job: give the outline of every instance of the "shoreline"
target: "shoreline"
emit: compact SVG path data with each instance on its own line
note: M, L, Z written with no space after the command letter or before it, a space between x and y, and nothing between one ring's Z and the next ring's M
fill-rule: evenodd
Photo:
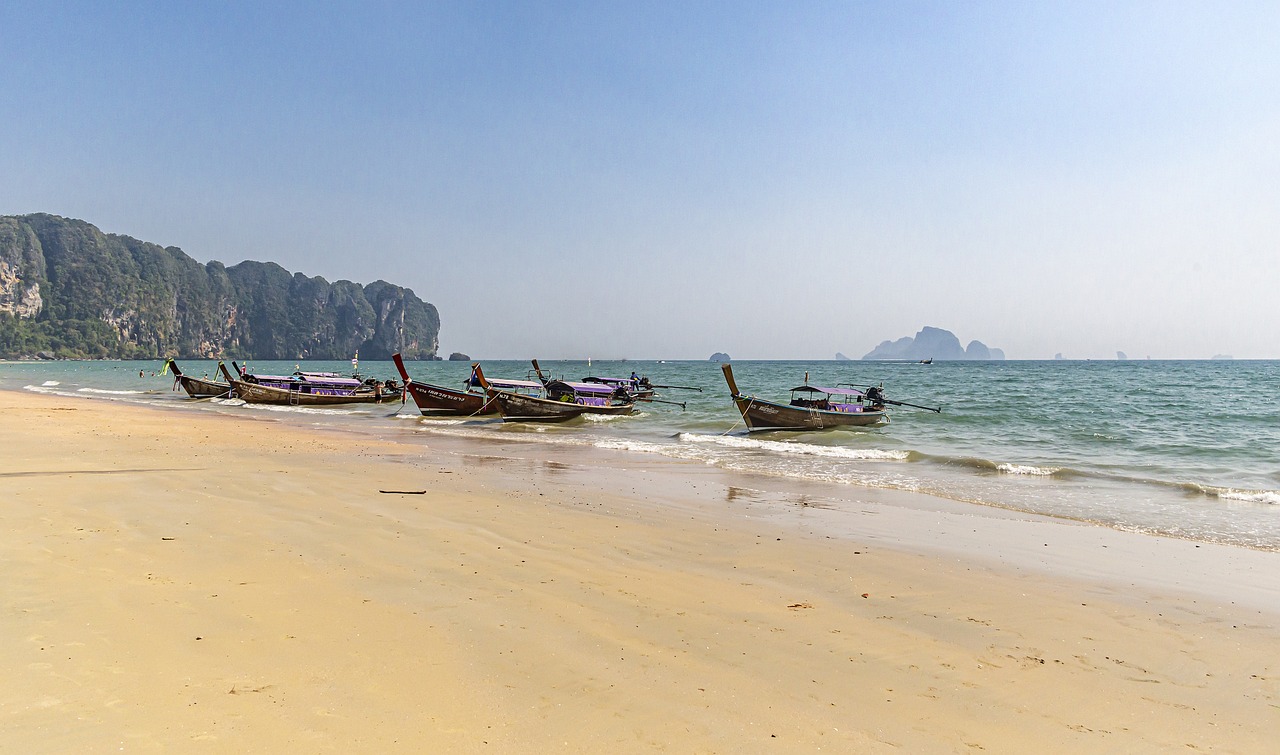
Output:
M590 478L596 465L614 473L655 468L683 477L707 479L714 491L703 488L678 493L667 489L658 507L673 508L696 501L700 510L713 513L721 503L738 501L741 509L726 508L724 515L739 514L794 530L851 540L872 539L904 552L965 559L993 569L1015 569L1068 580L1092 581L1242 604L1280 616L1280 552L1243 545L1226 545L1165 534L1126 530L1103 523L901 490L859 486L852 483L821 482L708 466L698 462L625 449L547 445L514 438L508 441L435 435L424 428L404 442L426 438L427 442L462 457L485 455L472 447L491 447L495 458L519 458L565 465ZM662 489L662 475L645 480L651 488ZM1188 560L1204 561L1197 572L1184 569Z
M1266 746L1280 705L1273 651L1280 612L1280 554L1177 540L890 491L782 479L614 451L445 437L410 430L390 441L246 417L191 412L189 423L140 406L0 390L0 440L16 451L0 462L0 489L5 495L0 548L16 587L4 603L7 634L24 639L4 651L0 721L17 746L88 751L127 749L374 751L573 751L677 749L715 751L1038 749L1162 749L1190 745L1242 752Z
M533 431L497 421L430 422L433 434L535 439L541 443L597 446L713 463L724 468L781 475L790 478L923 493L952 500L1099 524L1120 529L1280 552L1280 498L1263 452L1273 433L1262 429L1251 436L1246 420L1219 434L1203 429L1174 431L1169 444L1133 454L1151 427L1130 425L1123 412L1093 418L1086 412L1051 419L1046 426L1074 427L1062 446L1046 447L1036 440L1044 422L1025 421L1027 405L1043 403L1019 392L1008 402L975 413L969 400L1004 373L963 370L938 373L937 391L959 407L972 407L945 419L918 417L894 431L786 435L745 433L736 412L714 390L690 396L688 412L648 407L634 418ZM301 414L338 415L313 421L388 436L392 425L403 424L408 414L393 419L359 408L303 409L227 406L206 402L194 407L169 391L170 380L135 378L126 365L111 367L80 364L63 369L13 368L2 383L6 387L67 396L109 394L124 401L146 405L181 404L182 410L271 415L299 424L311 422ZM704 371L682 368L668 382L706 385ZM759 367L775 388L793 369ZM437 369L430 378L444 383L463 377ZM1074 385L1068 376L1056 373L1037 379ZM1071 394L1063 394L1059 409L1081 405ZM1260 406L1245 413L1264 420ZM1251 438L1259 452L1242 452ZM1249 376L1269 380L1265 371ZM1201 375L1210 382L1226 378Z

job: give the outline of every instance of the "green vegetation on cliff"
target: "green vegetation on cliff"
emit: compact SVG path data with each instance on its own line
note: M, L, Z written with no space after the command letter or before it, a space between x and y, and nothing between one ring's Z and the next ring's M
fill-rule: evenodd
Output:
M70 358L236 357L242 359L348 359L359 350L362 359L385 359L398 350L411 359L433 358L438 347L439 318L435 308L404 288L379 280L364 286L345 280L333 282L286 271L277 264L248 261L229 267L215 261L202 266L176 247L165 248L125 236L105 234L89 223L43 214L0 217L0 357L11 358L41 354Z

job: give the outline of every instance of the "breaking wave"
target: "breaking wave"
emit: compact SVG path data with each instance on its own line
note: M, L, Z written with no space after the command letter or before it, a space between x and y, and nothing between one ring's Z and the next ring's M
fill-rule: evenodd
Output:
M588 422L604 423L611 422L626 418L637 418L647 416L642 412L629 415L610 415L590 413L585 413L580 416Z
M242 402L245 407L255 410L278 412L297 414L328 415L350 415L354 413L346 410L318 408L316 407L282 406L265 404L250 404Z
M1273 505L1280 505L1280 491L1270 490L1250 490L1209 486L1196 483L1184 483L1179 486L1189 492L1202 494L1206 496L1225 500L1240 501Z
M55 390L47 383L41 386L29 385L24 386L24 390L49 395L66 395L59 391ZM49 381L54 385L58 385L57 381Z
M723 435L704 435L692 433L680 433L677 437L682 441L696 443L708 443L727 447L762 450L775 453L870 461L907 461L911 459L911 452L902 450L862 449L834 446L824 446L795 442L760 440L747 437Z
M1015 475L1038 476L1053 476L1064 470L1056 467L1044 467L1022 464L1002 463L995 466L996 470L1003 473Z

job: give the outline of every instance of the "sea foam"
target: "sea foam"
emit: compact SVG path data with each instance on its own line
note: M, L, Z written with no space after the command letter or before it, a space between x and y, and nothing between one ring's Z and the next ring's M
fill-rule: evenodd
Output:
M1016 475L1037 476L1051 476L1057 474L1062 469L1053 467L1041 467L1030 465L1006 463L1001 463L996 466L997 471L1008 474Z
M54 389L46 383L47 384L39 386L33 385L28 385L24 386L24 390L49 395L66 395ZM55 381L51 381L55 385L59 384Z
M1275 505L1280 505L1280 491L1267 490L1257 491L1229 489L1208 488L1205 493L1227 500L1234 500Z
M249 408L257 410L303 414L326 415L349 415L354 413L350 411L299 406L287 406L264 404L248 404L244 404Z
M683 441L697 443L709 443L734 448L754 449L768 451L774 453L869 461L907 461L910 456L909 451L876 449L860 449L836 446L822 446L797 442L774 441L725 435L705 435L693 433L682 433L677 437Z
M589 422L595 422L600 423L616 421L627 417L636 418L646 416L644 412L628 415L611 415L592 413L584 413L580 416L585 420Z

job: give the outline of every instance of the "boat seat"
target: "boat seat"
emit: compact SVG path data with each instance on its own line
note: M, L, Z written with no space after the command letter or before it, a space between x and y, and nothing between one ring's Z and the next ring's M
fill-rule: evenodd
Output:
M858 404L838 403L830 404L830 409L833 411L852 413L859 413L863 411L863 405Z

